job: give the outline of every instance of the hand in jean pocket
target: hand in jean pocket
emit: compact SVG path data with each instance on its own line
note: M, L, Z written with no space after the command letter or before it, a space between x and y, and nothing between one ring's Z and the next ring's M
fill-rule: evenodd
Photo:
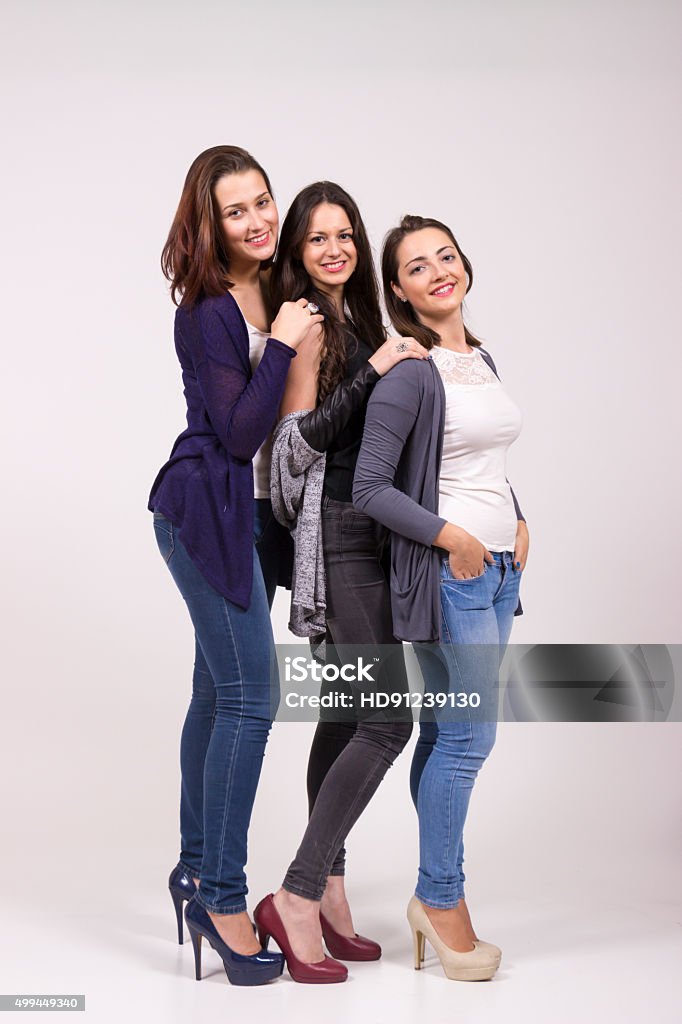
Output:
M472 535L462 528L452 523L445 523L432 542L437 547L445 548L449 553L449 567L454 579L460 580L475 578L483 575L485 570L485 563L492 564L495 560L486 547Z
M493 556L483 544L470 534L461 529L461 539L456 548L449 553L449 565L451 573L456 580L465 580L483 576L486 569L486 563L490 564L494 562Z

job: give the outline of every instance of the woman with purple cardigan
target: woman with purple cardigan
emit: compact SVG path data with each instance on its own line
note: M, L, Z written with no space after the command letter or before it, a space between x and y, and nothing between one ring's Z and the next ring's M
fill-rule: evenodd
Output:
M407 909L415 944L415 967L422 967L425 937L433 945L448 978L460 980L492 979L501 959L499 948L477 939L465 901L462 835L472 789L496 737L499 665L510 635L514 615L520 613L519 587L528 552L528 529L505 474L506 452L521 430L520 412L498 379L493 360L464 324L461 304L473 280L472 267L449 228L434 219L406 216L385 240L382 267L387 308L397 332L417 339L431 354L431 360L404 362L376 384L368 406L353 488L354 505L391 529L391 597L395 637L412 642L424 677L425 694L433 698L433 712L423 711L410 781L419 821L420 861L416 890Z
M221 956L231 984L260 985L282 974L283 956L261 949L246 911L247 833L271 721L278 702L278 681L269 609L277 567L261 566L255 541L269 526L269 435L276 420L290 363L310 327L323 319L306 300L284 303L270 326L266 275L278 241L278 214L267 174L249 153L236 147L217 146L199 155L190 168L161 262L176 303L175 340L187 407L187 423L153 485L149 500L159 550L187 605L195 633L195 660L192 695L181 739L181 857L169 880L182 943L182 904L193 944L197 979L201 976L201 941L204 936Z

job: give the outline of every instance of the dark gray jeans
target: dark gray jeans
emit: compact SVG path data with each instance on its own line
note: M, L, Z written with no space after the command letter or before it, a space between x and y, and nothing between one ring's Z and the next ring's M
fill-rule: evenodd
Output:
M282 884L290 892L314 900L321 900L328 876L345 874L345 839L378 788L387 771L408 742L412 729L411 712L406 709L402 720L387 720L383 712L354 713L340 721L338 711L327 713L317 726L308 767L309 822L295 857ZM377 678L380 690L405 693L408 688L405 664L393 634L389 588L383 560L386 532L382 526L349 504L324 497L322 509L323 544L325 561L328 640L335 646L330 655L340 661L354 661L353 647L370 644L397 645L396 655L390 659L390 668ZM338 692L338 683L330 685Z

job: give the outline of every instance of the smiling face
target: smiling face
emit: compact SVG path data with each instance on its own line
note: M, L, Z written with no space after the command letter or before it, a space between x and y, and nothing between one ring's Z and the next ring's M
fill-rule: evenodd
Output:
M308 275L321 291L331 294L343 288L355 270L358 258L349 216L341 206L325 203L321 203L313 209L301 250L301 259Z
M231 263L240 264L265 261L274 255L277 242L279 219L276 205L260 172L252 169L243 172L226 175L218 179L213 190Z
M408 301L423 323L438 322L459 310L467 290L468 279L461 257L451 238L439 228L428 227L410 233L403 240L397 250L397 280L390 285L399 299Z

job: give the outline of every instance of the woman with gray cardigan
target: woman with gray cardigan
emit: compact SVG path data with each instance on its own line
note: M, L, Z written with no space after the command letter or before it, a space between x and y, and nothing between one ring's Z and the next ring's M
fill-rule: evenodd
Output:
M397 332L416 339L430 351L430 360L403 362L376 384L369 402L353 486L353 504L391 530L391 597L395 637L413 642L433 709L423 713L411 771L411 788L419 819L420 861L416 891L407 909L414 940L416 969L424 962L424 938L429 938L449 979L478 980L493 978L502 956L497 946L477 940L465 901L462 834L473 784L496 739L498 668L510 635L513 616L520 613L519 587L528 552L528 530L505 473L506 452L521 430L521 414L500 383L491 357L463 323L462 302L473 281L472 267L449 228L434 219L407 217L387 236L381 261L387 308Z

